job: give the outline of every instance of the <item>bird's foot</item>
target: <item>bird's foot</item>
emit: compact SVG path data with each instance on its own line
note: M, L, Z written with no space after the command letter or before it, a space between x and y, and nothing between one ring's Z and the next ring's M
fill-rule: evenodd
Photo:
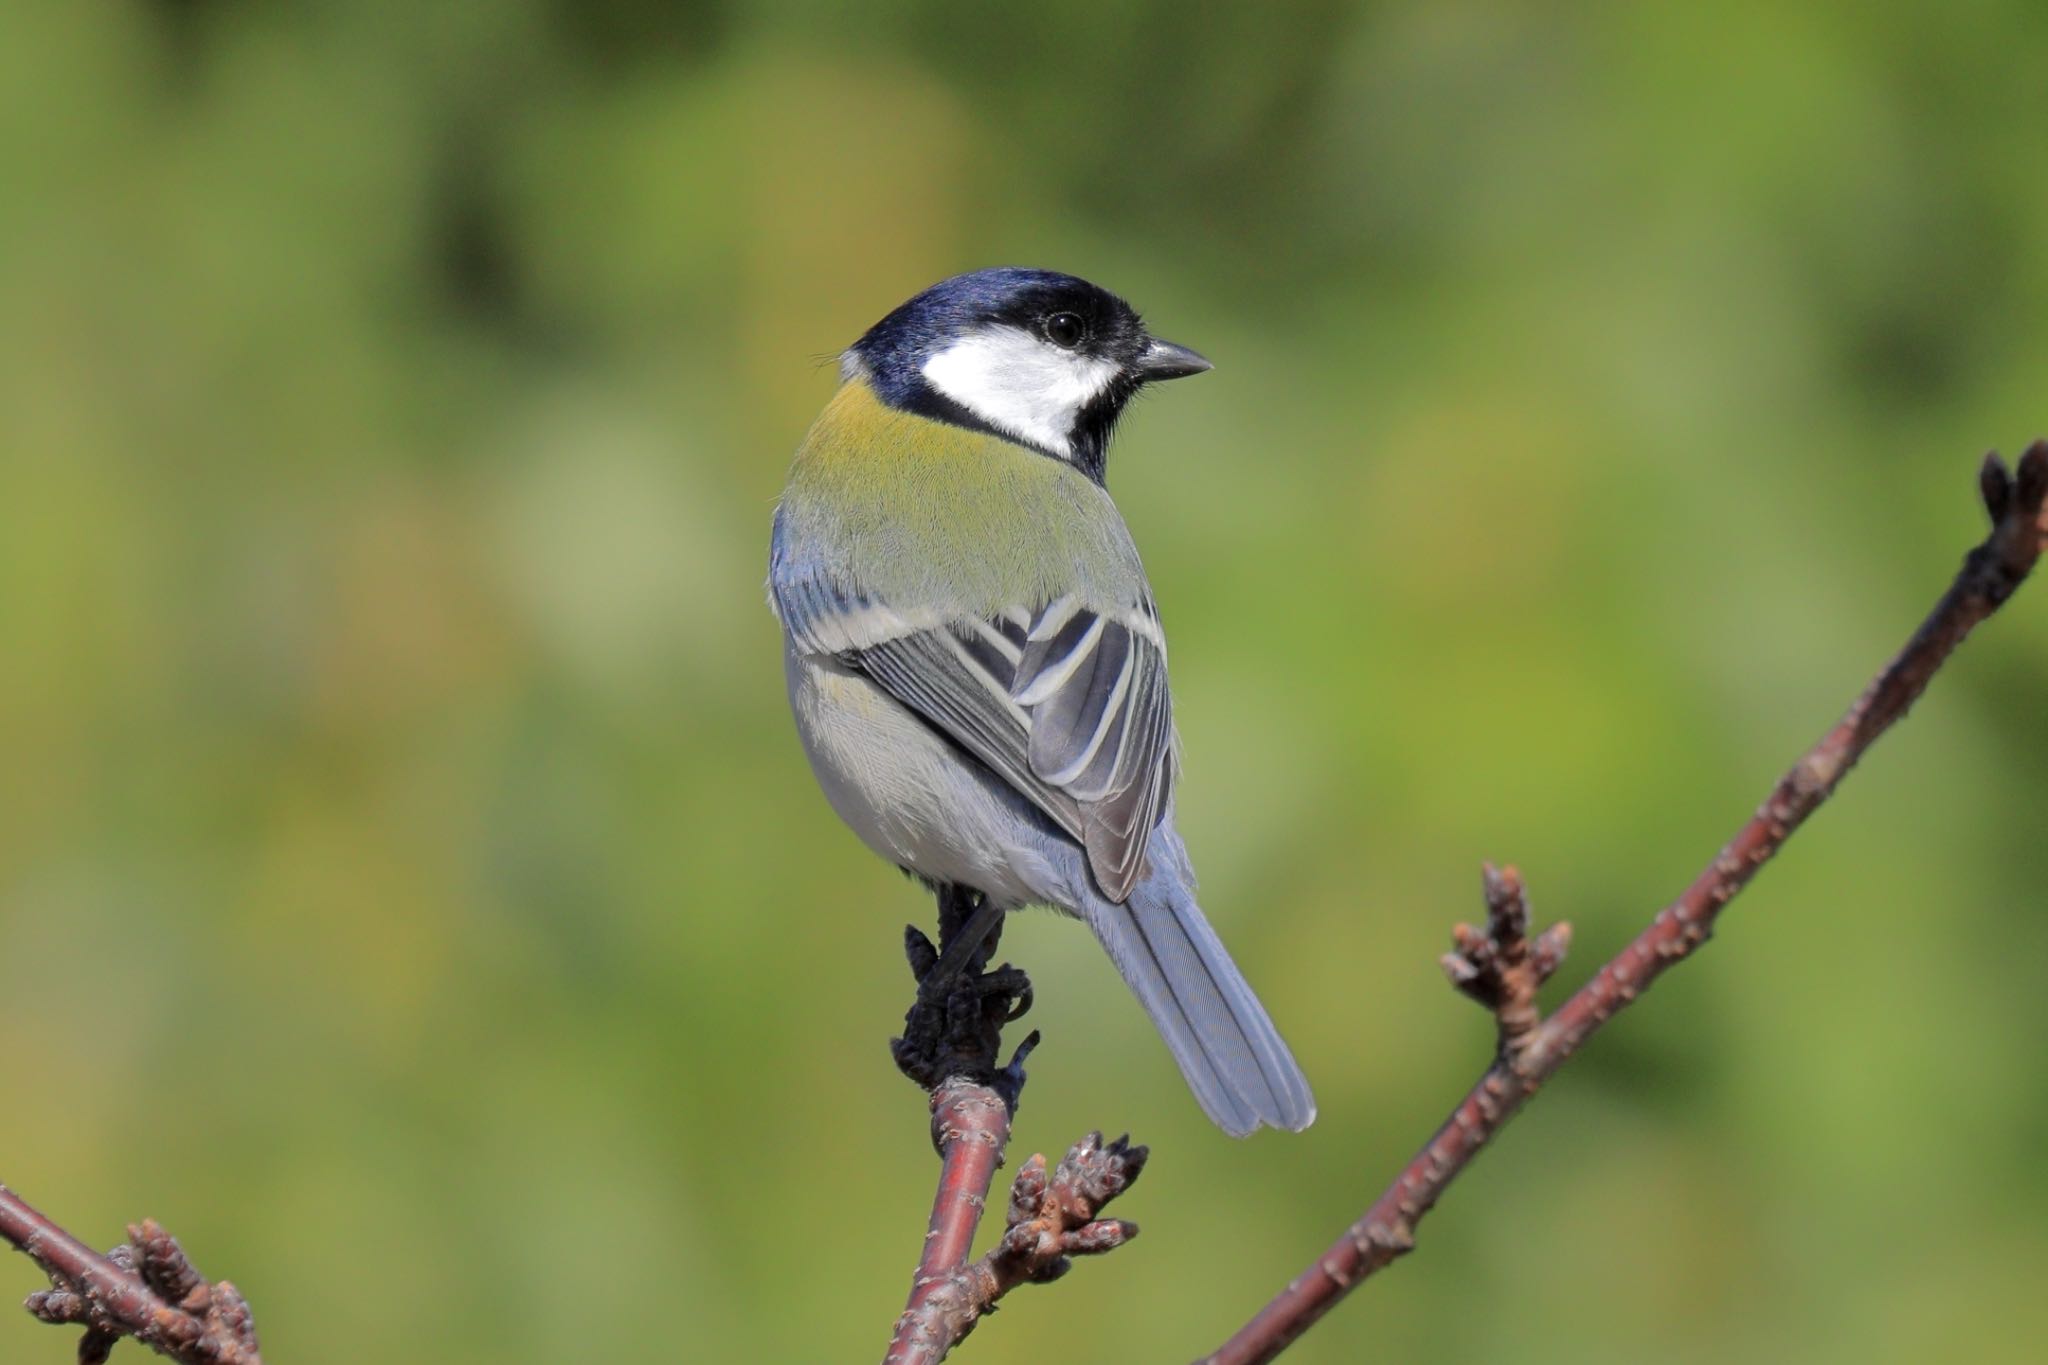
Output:
M1023 1081L1022 1062L1037 1039L1033 1033L1007 1064L1000 1063L1001 1029L1025 1015L1033 1001L1029 976L1007 963L985 970L1001 929L998 918L980 943L964 943L959 936L974 931L981 904L970 892L941 894L941 946L913 926L906 929L906 952L918 986L917 999L906 1014L904 1034L890 1042L897 1067L917 1085L931 1091L948 1078L961 1077L995 1087L1012 1105Z

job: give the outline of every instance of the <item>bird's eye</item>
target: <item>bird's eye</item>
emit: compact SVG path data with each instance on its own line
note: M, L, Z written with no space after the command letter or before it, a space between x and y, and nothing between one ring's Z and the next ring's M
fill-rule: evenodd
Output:
M1087 330L1085 322L1079 315L1072 312L1058 312L1047 317L1043 325L1046 338L1061 348L1072 349L1078 346L1085 337Z

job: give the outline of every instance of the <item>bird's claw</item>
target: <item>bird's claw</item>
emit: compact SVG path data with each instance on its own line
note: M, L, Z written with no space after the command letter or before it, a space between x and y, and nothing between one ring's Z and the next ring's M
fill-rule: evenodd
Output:
M1021 1087L1021 1060L1029 1050L1029 1039L1008 1067L999 1062L1002 1027L1023 1017L1032 1006L1033 992L1027 973L1006 963L985 971L981 967L997 936L991 933L984 950L976 953L965 972L942 979L938 969L943 950L912 925L905 930L906 955L918 983L917 999L906 1014L904 1035L891 1040L891 1052L900 1071L927 1091L955 1075L995 1085L1016 1072L1017 1088ZM957 932L965 917L947 914L955 908L946 904L941 911L944 927Z

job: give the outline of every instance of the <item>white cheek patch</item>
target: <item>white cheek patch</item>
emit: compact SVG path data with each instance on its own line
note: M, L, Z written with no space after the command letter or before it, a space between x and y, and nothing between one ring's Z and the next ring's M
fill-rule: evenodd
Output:
M1071 434L1080 411L1106 389L1119 370L1114 361L1081 355L1056 347L1021 329L1001 325L967 336L928 358L922 374L932 387L994 428L1071 459Z

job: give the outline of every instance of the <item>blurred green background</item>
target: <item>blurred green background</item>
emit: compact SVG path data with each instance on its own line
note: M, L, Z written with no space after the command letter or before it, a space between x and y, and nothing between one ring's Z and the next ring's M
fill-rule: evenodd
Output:
M1378 1191L1486 1060L1490 1028L1436 973L1452 922L1477 915L1480 859L1518 861L1544 914L1577 923L1576 982L1685 881L1915 624L1979 529L1974 462L2048 428L2048 17L2039 4L1531 8L1519 5L676 5L597 0L307 6L11 0L0 28L0 1176L94 1242L151 1213L248 1292L281 1362L876 1359L914 1263L933 1172L921 1103L883 1047L910 996L897 933L930 906L839 826L813 787L784 711L778 639L761 594L768 518L791 450L834 385L829 356L932 279L988 263L1055 265L1115 287L1218 369L1141 404L1111 462L1170 626L1187 772L1180 808L1212 915L1316 1081L1323 1115L1310 1133L1233 1143L1212 1130L1087 934L1039 913L1004 942L1038 980L1039 1052L1016 1154L1128 1127L1156 1153L1127 1207L1144 1239L1050 1291L1019 1292L962 1353L976 1361L1183 1361L1219 1340ZM2048 584L2000 618L1731 915L1711 949L1596 1043L1453 1191L1412 1256L1303 1342L1290 1361L2026 1359L2048 1332L2048 1055L2039 1005L2048 879ZM59 1362L67 1343L0 1311L0 1359ZM0 1299L37 1287L11 1256Z

